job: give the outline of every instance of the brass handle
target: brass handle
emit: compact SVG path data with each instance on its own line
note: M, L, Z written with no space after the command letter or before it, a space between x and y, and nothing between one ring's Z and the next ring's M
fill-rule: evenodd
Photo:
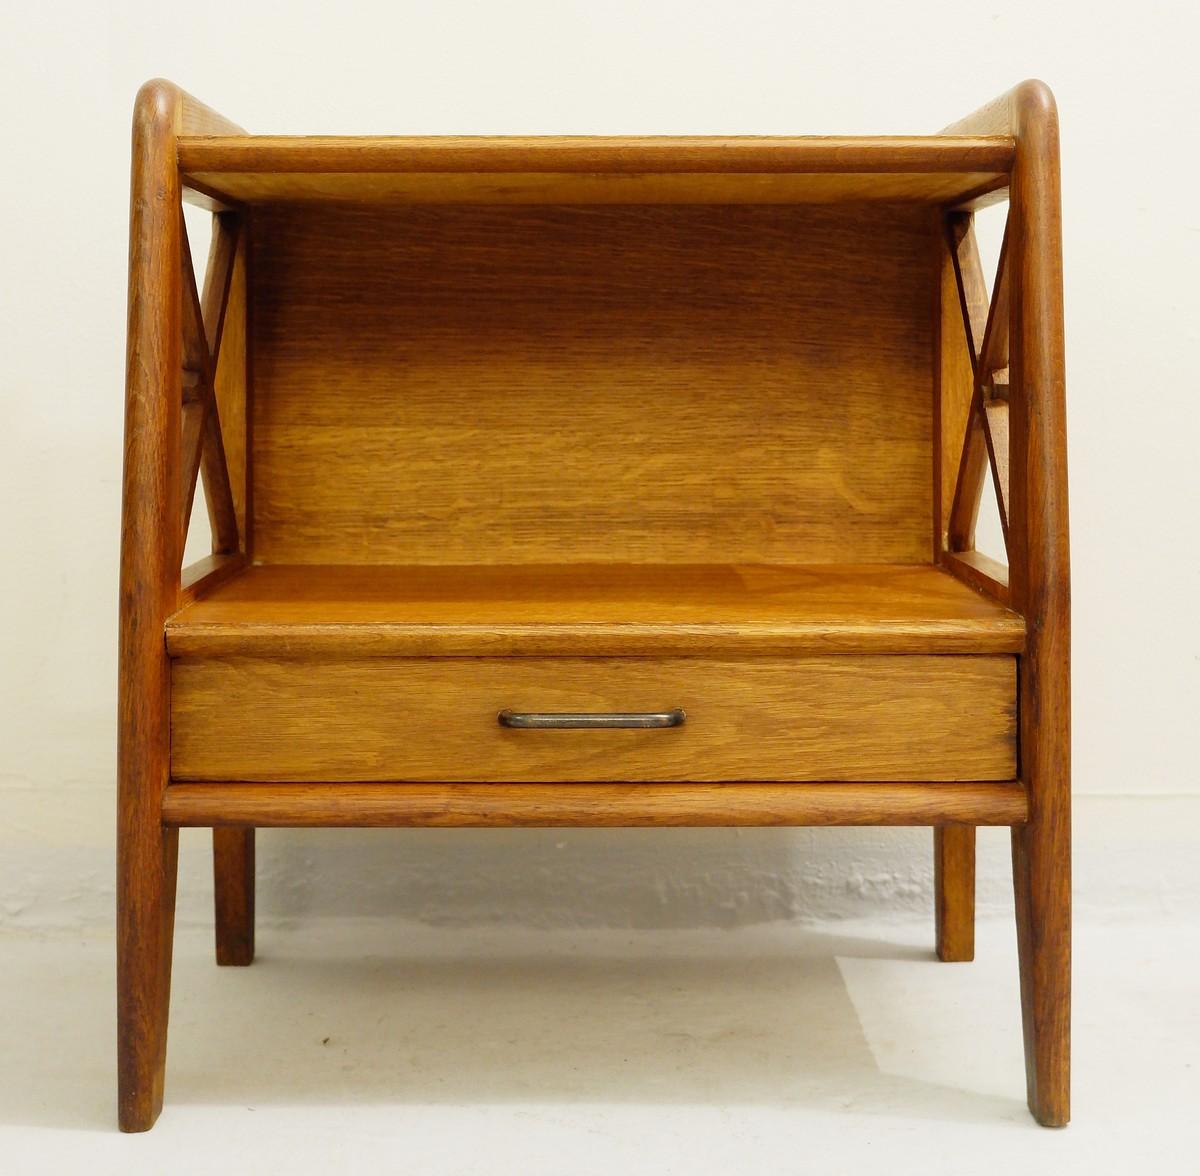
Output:
M505 728L528 729L609 729L619 728L654 729L678 727L685 723L686 715L683 709L676 708L663 712L602 712L598 713L572 712L561 713L539 712L518 713L508 709L500 711L497 717L498 723Z

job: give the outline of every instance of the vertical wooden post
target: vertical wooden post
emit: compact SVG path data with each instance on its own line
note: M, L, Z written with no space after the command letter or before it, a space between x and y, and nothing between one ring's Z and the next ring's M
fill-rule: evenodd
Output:
M1012 378L1016 389L1011 402L1010 531L1020 556L1013 559L1013 605L1027 617L1028 637L1019 672L1021 773L1030 793L1030 821L1013 829L1013 860L1029 1106L1038 1121L1047 1126L1064 1126L1069 1119L1071 925L1069 540L1066 483L1065 399L1058 126L1054 101L1046 86L1028 82L1014 92L1013 115L1018 143L1011 198L1018 225L1013 275Z
M1065 1126L1070 1115L1071 891L1070 771L1070 608L1058 117L1053 97L1044 83L1029 81L947 129L946 133L1013 135L1016 145L1009 214L1011 265L1009 540L1011 602L1027 621L1027 649L1019 660L1019 771L1030 797L1030 820L1012 831L1012 846L1029 1109L1046 1126Z
M976 830L974 826L955 824L934 827L934 871L936 946L939 959L946 962L968 962L974 960L975 904L975 864Z
M255 832L254 828L214 827L213 834L214 900L216 935L216 960L219 965L245 966L253 962L255 947Z
M161 825L161 804L169 773L170 679L163 633L164 620L178 607L181 553L179 467L181 399L180 190L175 150L180 116L180 93L167 83L144 85L136 100L133 124L127 370L120 577L118 722L117 959L119 1126L126 1132L151 1128L162 1106L170 977L178 833Z
M125 1131L149 1130L162 1110L174 917L178 831L162 825L162 801L170 774L170 669L164 639L164 621L179 608L182 551L181 440L183 343L181 182L176 159L180 134L237 134L245 132L168 82L154 79L139 90L133 115L128 308L118 663L117 981L119 1127Z

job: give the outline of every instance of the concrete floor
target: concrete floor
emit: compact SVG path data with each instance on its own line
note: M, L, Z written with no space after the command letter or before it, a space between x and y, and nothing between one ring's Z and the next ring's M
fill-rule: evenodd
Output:
M442 930L375 919L351 925L326 920L305 926L262 928L257 963L250 969L216 969L207 931L181 928L177 936L166 1110L150 1135L122 1137L114 1129L112 936L12 933L0 940L0 1007L6 1011L0 1086L0 1156L4 1173L368 1173L718 1173L1137 1173L1199 1173L1200 927L1144 924L1077 927L1074 1124L1062 1132L1036 1128L1025 1112L1013 932L1007 921L981 922L974 965L939 965L930 953L931 927L913 922L837 923L814 929L779 923L733 931L596 931Z

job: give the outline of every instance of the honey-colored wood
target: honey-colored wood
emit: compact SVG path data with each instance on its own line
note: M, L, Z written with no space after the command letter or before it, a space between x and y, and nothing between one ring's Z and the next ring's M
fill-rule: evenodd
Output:
M454 655L590 655L898 653L1018 653L1024 646L1022 619L965 587L947 571L928 566L655 566L607 565L419 567L316 567L255 566L205 592L201 602L176 614L166 626L167 645L172 656L360 657Z
M1028 815L1024 789L1019 783L864 783L576 784L469 784L337 783L279 784L227 782L172 784L166 791L162 818L171 826L311 826L544 827L567 826L607 827L853 825L930 825L968 821L976 825L1019 825Z
M973 229L968 214L954 214L948 222L946 247L935 241L940 287L937 303L937 338L934 410L934 557L951 548L952 513L963 450L974 396L975 358L986 320L987 294ZM963 528L960 516L956 534L961 540Z
M466 175L519 173L616 174L730 173L889 174L1010 170L1016 145L1010 135L842 136L286 136L185 132L178 144L180 169L185 173L220 171L247 173L457 173Z
M913 311L933 304L927 212L888 206L873 210L759 207L546 209L422 208L384 213L342 209L260 212L253 227L253 528L256 559L274 563L716 563L928 562L931 503L931 323Z
M238 524L227 469L219 412L214 390L215 372L220 353L240 222L230 213L215 217L212 246L201 295L197 290L187 233L181 212L183 339L185 389L182 482L183 530L185 536L191 513L198 472L202 474L214 550L225 555L239 550Z
M182 133L236 134L239 129L167 82L153 80L139 91L133 114L125 429L121 535L117 769L117 948L118 1122L124 1132L151 1128L162 1107L176 879L177 834L161 825L161 803L169 762L169 669L162 624L180 606L179 568L182 555L180 488L183 359L181 191L176 159L177 137Z
M1061 1127L1070 1117L1070 959L1071 893L1070 844L1070 608L1058 122L1054 99L1043 83L1027 82L946 130L954 134L1013 134L1017 141L1009 219L1017 226L1011 244L1013 322L1010 347L1010 514L1009 547L1013 604L1031 624L1027 653L1019 661L1021 771L1030 792L1030 821L1013 832L1013 858L1029 1106L1040 1124Z
M972 368L977 363L986 330L989 313L989 296L984 278L972 217L968 213L957 212L949 214L946 224L951 266L954 276L962 323L966 330L966 343Z
M203 139L213 141L240 141L246 137L246 130L166 79L156 78L145 83L142 90L163 92L172 95L177 110L172 149L175 153L177 162L180 145L190 140ZM994 141L991 137L985 136L983 142ZM1008 141L1011 148L1012 142L1011 137Z
M977 551L944 552L941 564L949 573L1002 605L1008 605L1011 598L1008 567Z
M1013 93L1013 120L1021 145L1015 176L1020 189L1014 197L1024 229L1014 257L1014 315L1010 424L1010 533L1021 531L1009 552L1014 564L1013 599L1025 615L1035 619L1035 638L1021 664L1021 761L1030 774L1031 822L1013 832L1014 870L1030 1105L1039 1123L1064 1126L1070 1116L1071 837L1070 718L1070 581L1058 129L1056 106L1048 88L1031 82Z
M185 540L191 518L206 437L206 420L210 405L210 361L187 231L181 208L179 219L182 351L182 432L180 470L180 524Z
M214 551L224 553L237 552L240 543L238 523L224 443L224 430L216 393L216 375L222 350L234 265L240 233L240 221L235 214L223 213L214 218L210 255L206 270L203 294L201 302L205 336L209 350L208 410L205 415L205 435L202 450L202 469Z
M966 824L948 824L934 828L934 871L936 948L939 959L948 962L968 962L974 959L975 885L975 826Z
M1003 536L1008 544L1010 499L1009 486L1009 405L1006 399L984 399L982 406L984 429L987 441L988 458L997 499Z
M986 355L996 351L1002 339L1006 354L1008 296L988 301L978 251L969 222L964 229L960 214L952 214L949 223L949 243L971 375L971 390L948 526L947 546L950 551L972 550L990 453L983 399L987 368ZM957 387L948 390L956 402L962 395ZM1001 270L1005 251L1001 250Z
M995 372L1008 372L1010 324L1009 232L1006 224L983 343L979 354L976 374L977 396L976 409L986 444L1005 543L1009 541L1009 446L1007 386L1003 397L995 398Z
M253 961L255 946L255 834L253 829L213 828L214 898L216 963L223 966L247 966Z
M1007 369L1009 365L1010 321L1010 272L1008 262L1010 250L1010 237L1009 226L1007 222L1001 245L983 339L978 351L977 362L979 382L986 387L990 385L993 373Z
M161 826L161 802L169 771L170 723L169 665L162 633L164 619L178 608L180 559L179 446L182 395L179 183L173 150L182 115L179 92L163 84L142 88L134 108L130 217L130 267L121 540L117 768L117 948L118 1114L122 1131L146 1131L158 1116L162 1103L175 881L176 835Z
M369 173L229 172L195 171L184 181L201 193L227 203L254 205L341 203L391 206L433 204L541 205L824 204L901 201L925 204L956 203L976 193L993 191L1007 184L1006 172L982 172L881 174L679 173L662 174L578 173Z
M229 294L240 233L240 218L234 214L224 213L214 216L209 258L207 262L201 304L201 318L210 359L215 367L221 351L229 301Z
M181 206L179 231L181 256L180 267L182 331L182 363L185 375L192 378L185 384L186 389L198 387L208 379L211 358L202 303L185 220Z
M225 309L215 369L213 387L236 531L244 550L251 550L247 526L248 473L247 459L248 405L246 320L247 316L245 234L239 231L224 305Z
M551 658L276 660L256 658L176 659L172 675L172 777L187 780L302 781L333 780L483 781L728 780L1005 780L1015 778L1015 666L1012 657L928 657L914 656L771 660ZM662 711L680 707L688 714L684 726L663 730L506 731L496 721L500 710L565 712Z
M1014 148L1011 139L927 137L859 138L463 137L369 138L239 136L183 139L180 144L180 162L187 183L199 191L234 203L322 202L476 204L832 203L850 201L958 202L1005 186Z
M948 542L950 551L955 552L974 550L976 529L989 457L983 417L981 395L977 387L972 396L962 448L950 517Z
M965 389L963 360L946 354L946 345L965 341L971 376L971 389L950 512L937 553L973 551L976 525L984 487L986 467L990 466L1006 546L1009 538L1009 478L1008 385L1010 310L1008 259L1010 222L1006 222L992 297L989 304L969 213L952 212L946 222L950 265L954 273L963 330L962 335L945 321L950 308L946 283L943 277L941 350L937 400L940 421L958 420ZM943 448L935 467L945 478L946 472L946 438L939 434Z
M939 955L971 955L974 826L1011 825L1030 1109L1051 1126L1069 1117L1069 620L1057 118L1046 87L1030 82L940 136L900 139L282 139L250 136L168 83L145 86L135 109L122 556L118 757L118 989L120 1126L146 1130L162 1104L178 827L212 825L218 960L246 964L252 956L256 825L934 825ZM498 709L661 709L684 706L687 723L667 730L535 731L500 728ZM988 301L969 214L1008 194L1011 211L993 297ZM974 514L989 462L999 497L1010 568L973 550ZM186 198L217 214L203 294L194 281L179 207ZM214 556L178 571L199 466L216 535Z
M206 597L222 584L236 576L248 567L244 553L216 553L201 558L183 568L180 575L181 588L180 603L184 607Z
M198 383L195 398L189 398L187 389L183 390L185 397L182 407L181 431L182 429L179 497L181 512L180 523L182 533L186 536L193 509L195 492L200 471L205 429L206 403Z

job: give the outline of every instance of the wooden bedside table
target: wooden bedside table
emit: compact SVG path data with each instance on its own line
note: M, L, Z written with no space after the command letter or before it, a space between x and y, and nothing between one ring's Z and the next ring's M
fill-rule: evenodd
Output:
M1011 825L1029 1102L1040 1123L1062 1125L1069 1117L1069 608L1057 116L1047 88L1029 82L940 135L908 138L285 138L249 136L165 81L141 89L134 119L120 634L118 890L119 1105L122 1130L149 1129L162 1104L178 828L213 827L218 963L249 964L254 952L254 829L259 826L370 826L906 824L934 827L938 955L949 961L973 957L975 825ZM990 306L972 230L973 209L1007 197L1010 216ZM974 525L989 465L999 496L1009 568L974 551ZM202 285L194 280L181 200L214 210L213 243ZM213 524L214 554L179 573L198 476Z

